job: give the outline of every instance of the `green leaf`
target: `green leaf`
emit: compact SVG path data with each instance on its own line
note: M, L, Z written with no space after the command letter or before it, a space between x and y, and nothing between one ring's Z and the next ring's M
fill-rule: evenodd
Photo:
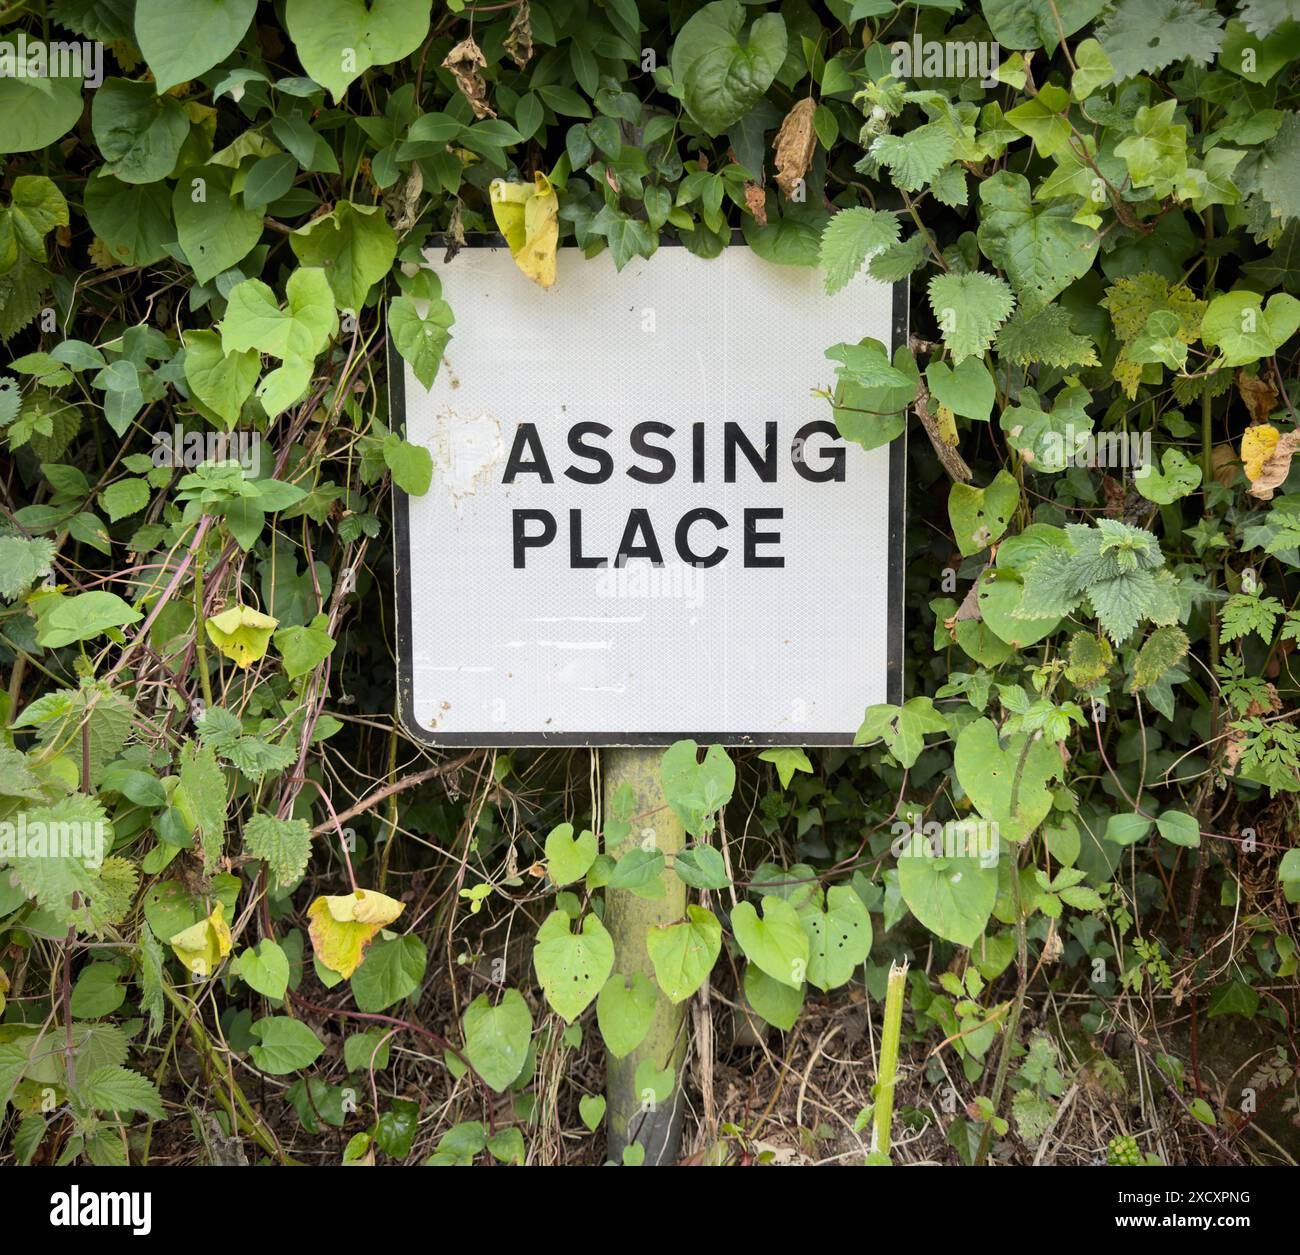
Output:
M994 347L1000 357L1020 365L1039 363L1055 367L1096 366L1099 362L1093 342L1086 336L1073 333L1069 312L1059 305L1051 304L1031 314L1022 309L1016 311L998 332Z
M905 134L882 134L873 141L868 151L871 159L888 169L893 183L904 191L913 192L922 188L953 160L956 150L955 138L948 126L941 122L931 122L916 127Z
M431 484L433 467L432 456L427 448L407 442L395 433L390 433L383 442L382 451L383 457L398 487L410 495L420 496L427 492Z
M1175 62L1189 59L1198 64L1208 64L1216 55L1223 38L1224 18L1212 10L1202 8L1193 0L1119 0L1097 30L1097 40L1115 68L1115 77L1122 80L1151 73Z
M1005 471L1000 471L990 485L980 490L968 484L956 483L950 488L948 506L954 535L962 556L969 556L987 549L1003 535L1020 502L1020 488L1015 478ZM981 374L988 376L981 366Z
M674 855L673 870L686 885L703 890L723 889L732 882L726 872L724 860L718 851L707 845L697 845L685 849Z
M613 942L597 915L589 913L583 917L578 934L572 933L569 915L557 910L551 913L538 930L533 954L534 968L548 1003L567 1022L572 1022L597 996L612 971L614 960Z
M973 946L983 932L997 897L998 875L996 867L983 867L979 859L970 857L938 858L926 854L908 853L898 859L898 882L901 895L914 916L924 926L941 937L967 947Z
M780 897L768 895L760 899L763 913L761 919L751 902L740 902L731 913L731 926L737 942L748 959L759 966L771 979L797 989L803 985L807 973L809 957L809 940L794 907Z
M787 33L782 16L772 12L756 18L743 42L741 36L746 14L739 0L715 0L695 12L681 28L671 52L672 77L692 118L710 135L719 134L741 118L769 89L787 55Z
M1213 1019L1223 1015L1238 1015L1249 1020L1253 1019L1258 1011L1261 999L1257 991L1243 980L1236 979L1216 988L1210 999L1207 1014L1207 1019ZM1214 1123L1211 1117L1208 1123Z
M338 330L338 320L330 287L323 271L315 268L298 268L291 274L286 284L286 304L283 310L269 286L256 279L245 280L230 290L226 315L222 322L222 346L226 353L253 350L283 359L314 359Z
M1051 410L1045 409L1043 400L1032 387L1020 388L1015 405L1003 410L999 422L1010 443L1021 455L1033 470L1042 473L1060 473L1068 468L1085 447L1093 429L1093 420L1086 410L1092 396L1073 376L1066 376L1066 384L1052 400Z
M597 1001L597 1019L602 1038L609 1051L617 1058L627 1057L643 1041L653 1022L657 1000L655 985L640 971L628 977L616 972L610 976L601 989Z
M141 1112L153 1120L162 1120L165 1114L160 1093L155 1085L145 1077L122 1066L100 1067L92 1072L80 1086L81 1095L88 1105L97 1110L116 1113Z
M247 1030L255 1040L248 1048L254 1064L262 1071L270 1075L286 1075L309 1066L324 1052L324 1045L310 1027L300 1020L285 1016L270 1016L254 1022Z
M1245 365L1273 355L1300 327L1300 300L1286 293L1275 293L1264 306L1262 297L1250 291L1235 291L1218 296L1211 301L1201 322L1201 337L1206 344L1220 349L1223 358L1217 365L1228 367Z
M792 1028L804 1003L804 990L803 985L796 989L773 979L754 963L747 963L742 977L745 996L751 1007L763 1020L784 1032Z
M262 215L245 209L231 190L231 172L219 166L209 165L186 170L177 181L172 198L172 210L179 245L200 283L206 283L241 261L260 240L263 228ZM255 346L249 341L236 347L243 349ZM236 346L226 343L227 351Z
M599 1127L604 1118L606 1110L606 1099L600 1095L583 1095L579 1101L579 1113L583 1123L589 1131L594 1133Z
M135 623L143 617L140 612L115 594L104 591L94 591L60 599L43 618L37 637L40 644L47 648L57 648L77 642L91 640L110 630Z
M1161 459L1162 470L1158 471L1151 462L1133 471L1134 483L1139 493L1145 498L1159 505L1168 505L1192 493L1201 484L1202 470L1200 465L1191 461L1177 449L1165 449Z
M380 206L363 206L340 200L332 212L315 219L289 236L291 247L303 266L319 268L324 272L339 309L360 312L372 286L385 277L396 255L397 239Z
M271 880L277 888L286 888L296 883L305 872L311 849L311 831L306 819L280 819L268 814L255 814L246 821L243 831L244 846L253 857L266 861Z
M91 227L115 262L127 265L146 266L158 261L166 255L169 244L177 239L172 217L173 196L166 184L130 185L114 177L102 166L84 185L84 209Z
M158 96L150 83L111 78L94 92L91 117L96 143L110 173L128 183L151 183L163 179L173 171L190 128L189 119L179 102L168 96Z
M1155 684L1186 656L1189 646L1187 634L1178 626L1167 626L1155 630L1142 646L1135 661L1130 691L1138 692Z
M0 154L31 152L49 148L78 122L83 108L82 83L79 78L37 77L18 77L7 74L0 77Z
M1072 220L1073 208L1067 203L1055 202L1046 206L1034 205L1030 182L1022 175L1003 170L980 183L980 225L977 232L978 246L986 257L1005 272L1019 300L1029 314L1038 310L1090 269L1098 248L1097 232Z
M934 276L929 284L929 300L945 342L957 365L969 357L981 357L992 343L997 330L1012 311L1016 302L1007 284L993 275L977 272L964 274L949 273Z
M517 990L507 989L494 1007L486 994L480 994L467 1008L462 1019L466 1057L480 1077L497 1093L503 1092L522 1072L527 1061L533 1025L530 1012L522 996Z
M390 302L388 310L388 331L400 354L411 366L418 380L426 389L431 388L440 366L444 351L451 337L450 328L455 321L450 305L440 299L429 300L425 314L420 314L415 299L407 296L398 296Z
M954 766L959 783L982 817L995 825L998 835L1009 842L1025 841L1050 813L1052 800L1049 783L1060 778L1064 765L1055 741L1025 731L1008 737L1003 749L996 724L984 717L967 724L959 734L954 752Z
M430 0L286 0L285 23L303 67L311 78L325 87L339 101L351 83L371 67L387 65L405 58L417 49L430 30Z
M150 503L151 491L146 480L138 478L125 478L108 485L99 495L100 504L108 515L111 522L116 522L121 519L144 509Z
M795 771L813 773L813 768L805 750L797 747L781 747L763 751L759 756L760 760L771 762L775 765L782 788L788 788Z
M89 965L81 971L72 989L70 1007L72 1014L79 1019L94 1019L111 1014L120 1008L126 997L126 989L122 982L122 971L116 964L108 962L97 962Z
M994 377L978 357L972 356L963 360L953 369L946 362L936 361L927 366L925 374L927 384L934 399L942 406L959 415L978 421L987 421L991 413L996 393Z
M808 982L825 992L844 984L852 977L857 966L865 960L871 949L872 931L870 916L861 898L851 886L837 885L827 890L824 910L815 898L798 914L808 937L809 955L806 977Z
M1151 820L1146 816L1133 812L1110 815L1105 832L1105 839L1121 846L1132 845L1146 837L1151 827Z
M4 231L5 215L0 210L0 271L8 270L16 261L19 247L34 260L45 261L47 257L44 237L58 226L69 226L69 214L66 199L53 181L44 176L21 175L14 179L8 221L8 232ZM10 245L7 257L3 242L5 234L9 235Z
M561 886L575 882L585 876L599 852L597 839L592 832L585 830L575 839L573 835L573 825L566 822L555 827L546 838L545 847L548 873L555 884Z
M1067 38L1097 16L1105 6L1104 0L982 0L981 9L997 41L1005 48L1024 50L1046 48L1049 55L1053 53L1061 39Z
M282 658L286 674L291 680L310 673L333 653L337 643L330 635L328 629L328 617L321 613L310 624L280 628L274 635L274 643Z
M887 704L874 705L866 710L863 723L854 737L854 745L862 745L883 739L893 755L902 766L909 768L914 765L924 746L924 735L947 730L947 721L927 696L910 699L903 707Z
M675 1078L675 1070L671 1064L662 1069L657 1068L653 1058L648 1057L643 1059L638 1063L634 1076L634 1093L639 1097L642 1104L657 1105L667 1103L672 1097Z
M244 403L252 393L260 372L260 357L255 349L226 353L218 333L208 330L184 332L185 355L184 362L186 380L193 396L217 415L231 429L238 422Z
M1176 810L1166 810L1157 817L1156 824L1161 836L1175 845L1191 848L1198 848L1201 844L1199 825L1195 818L1185 812Z
M424 943L417 937L406 935L388 940L378 940L369 948L363 961L351 977L351 986L358 1009L371 1013L383 1011L413 994L422 982L427 961L427 953Z
M730 799L735 786L735 767L725 749L719 745L710 745L702 763L698 760L699 747L693 740L677 741L664 753L660 770L665 798L687 831L695 837L702 837L712 830L715 815Z
M863 207L844 209L833 216L822 233L819 262L825 274L825 291L833 295L848 285L858 274L866 262L899 240L899 221L896 215Z
M264 938L254 947L246 948L238 957L236 968L238 974L249 986L269 999L278 1000L284 997L289 982L290 968L289 960L282 948L270 938Z
M173 0L135 0L135 41L154 75L158 93L199 76L225 59L237 46L250 25L258 0L187 0L180 12Z
M694 994L711 971L720 952L722 933L721 925L711 911L697 905L687 905L685 921L666 926L650 926L646 936L646 947L654 967L657 982L672 1003L677 1004Z

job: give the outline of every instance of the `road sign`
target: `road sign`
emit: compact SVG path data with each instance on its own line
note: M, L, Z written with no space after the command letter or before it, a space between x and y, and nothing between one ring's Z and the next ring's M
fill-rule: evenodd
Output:
M400 707L408 731L428 743L452 746L656 745L688 737L737 745L850 744L867 704L900 700L902 647L903 439L870 452L838 437L828 402L813 391L835 384L826 348L870 336L891 347L906 335L906 290L860 277L831 297L815 269L771 265L740 244L709 260L672 245L616 271L608 251L588 260L575 248L560 249L558 282L548 291L527 282L505 248L483 244L434 263L456 319L439 375L427 391L398 358L390 372L393 419L434 458L433 486L420 498L395 492Z

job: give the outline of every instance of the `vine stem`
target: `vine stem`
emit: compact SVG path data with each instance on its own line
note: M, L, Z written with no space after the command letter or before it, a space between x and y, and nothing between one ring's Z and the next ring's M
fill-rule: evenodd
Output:
M194 602L196 659L203 695L205 712L212 710L214 703L208 664L204 607L204 589L203 558L201 552L194 555Z

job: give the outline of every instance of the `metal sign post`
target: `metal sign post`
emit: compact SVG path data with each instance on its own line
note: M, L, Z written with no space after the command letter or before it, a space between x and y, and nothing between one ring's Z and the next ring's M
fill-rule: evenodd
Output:
M433 262L456 319L439 374L427 390L396 357L390 373L392 423L433 456L432 487L418 498L395 491L399 704L409 734L439 747L661 747L685 738L731 745L849 745L869 704L901 700L904 440L869 450L841 439L824 393L836 383L827 348L870 338L891 349L906 339L906 291L861 277L830 297L817 270L771 265L736 243L711 260L668 246L617 271L608 252L587 260L577 248L560 249L557 285L546 291L524 280L507 250L490 241ZM651 1034L631 1057L609 1060L608 1123L612 1155L636 1139L652 1161L672 1161L681 1122L679 1095L646 1111L633 1079L644 1058L677 1071L685 1049L684 1010L661 997ZM667 870L665 898L652 902L610 889L604 905L619 972L653 974L645 948L646 929L683 918L686 887ZM610 748L602 762L606 795L626 781L660 848L669 855L684 838L661 793L658 753Z

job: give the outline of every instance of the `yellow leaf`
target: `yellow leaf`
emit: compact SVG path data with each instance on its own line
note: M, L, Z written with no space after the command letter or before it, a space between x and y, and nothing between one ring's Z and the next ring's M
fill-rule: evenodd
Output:
M1269 424L1258 424L1248 428L1242 437L1241 456L1246 477L1253 482L1258 479L1264 464L1277 446L1280 432Z
M219 900L208 917L172 936L168 941L175 954L192 974L204 978L211 975L221 960L230 953L232 946L231 930L224 918L224 906Z
M326 967L349 978L362 961L366 947L378 931L395 920L404 909L404 904L373 890L358 890L351 894L318 897L308 906L309 932L317 959Z
M6 1002L6 996L10 988L10 981L4 970L0 967L0 1015L4 1010Z
M520 270L528 277L546 289L555 283L559 228L558 221L558 197L547 177L538 171L532 186L496 179L490 185L490 199L494 217Z
M247 668L265 655L272 634L278 625L278 619L242 605L237 605L205 620L206 634L220 652L243 668Z

